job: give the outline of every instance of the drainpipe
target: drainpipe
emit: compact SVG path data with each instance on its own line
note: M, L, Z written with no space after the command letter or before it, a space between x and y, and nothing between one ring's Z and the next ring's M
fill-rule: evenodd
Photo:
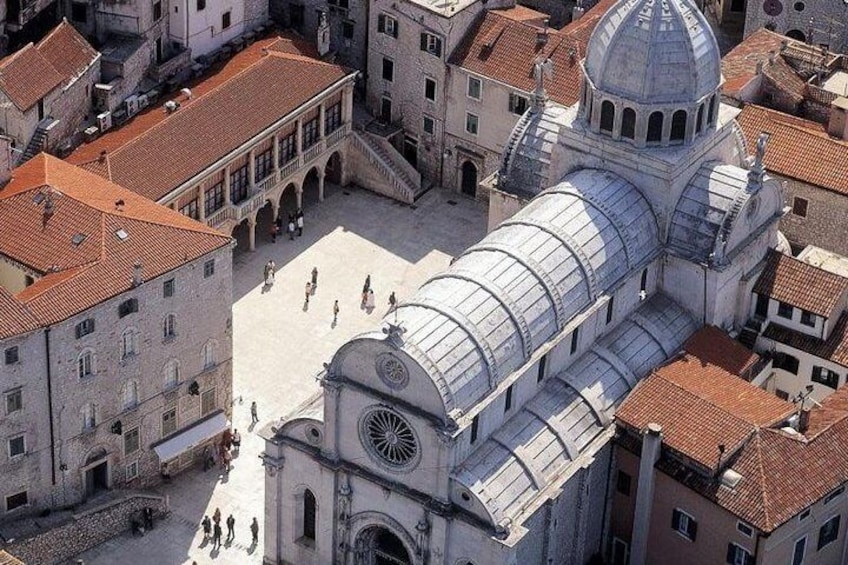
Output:
M647 561L646 557L655 483L655 465L661 454L662 436L662 429L660 425L655 423L649 423L642 435L642 444L636 502L631 540L631 565L645 565Z
M54 421L52 398L51 358L50 351L50 326L44 329L45 341L46 371L48 404L48 411L50 438L51 470L51 475L52 485L56 486L56 463L55 444Z

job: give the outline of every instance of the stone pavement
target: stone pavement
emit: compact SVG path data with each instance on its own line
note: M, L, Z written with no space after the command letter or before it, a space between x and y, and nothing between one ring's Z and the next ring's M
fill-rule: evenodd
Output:
M485 206L434 188L411 207L357 188L343 189L330 189L324 202L305 207L305 234L293 242L283 238L272 244L266 230L258 228L256 253L235 252L233 309L234 383L234 426L243 434L242 448L228 477L215 470L204 473L198 469L178 476L160 491L170 496L171 515L143 538L133 538L126 533L79 556L88 565L127 563L134 565L207 564L249 564L262 562L262 518L264 514L264 472L258 456L265 446L250 426L250 402L257 400L260 426L286 414L319 389L315 376L339 346L354 335L375 328L388 308L388 295L393 289L401 301L412 294L429 276L447 267L452 257L485 236ZM204 541L198 525L204 514L211 514L220 507L224 521L231 512L236 520L236 539L217 551ZM378 306L370 313L360 309L360 291L369 273ZM275 260L278 272L272 289L262 288L262 268L269 259ZM319 269L318 288L307 306L304 302L305 286L314 265ZM261 521L259 546L252 547L249 525L254 515ZM340 306L339 324L333 325L332 305L337 298Z

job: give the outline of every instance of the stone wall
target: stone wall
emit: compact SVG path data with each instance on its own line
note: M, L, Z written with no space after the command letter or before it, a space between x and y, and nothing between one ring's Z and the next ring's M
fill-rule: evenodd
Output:
M50 110L50 115L60 121L58 125L50 130L47 143L48 150L55 151L60 147L69 148L76 146L81 140L80 131L85 122L95 116L92 107L92 95L95 84L100 80L100 56L97 60L79 77L64 89L61 94L52 104Z
M848 255L848 225L844 222L848 214L848 196L769 172L770 175L785 183L786 203L790 208L790 212L781 219L780 229L794 247L802 247L812 244L843 255ZM791 210L796 197L805 199L808 203L805 217L794 214Z
M124 498L87 511L72 515L71 519L65 523L42 533L23 539L12 541L5 550L26 563L49 565L63 562L130 529L130 517L137 517L143 508L151 506L154 510L154 522L168 512L168 501L166 497L142 494L127 494Z

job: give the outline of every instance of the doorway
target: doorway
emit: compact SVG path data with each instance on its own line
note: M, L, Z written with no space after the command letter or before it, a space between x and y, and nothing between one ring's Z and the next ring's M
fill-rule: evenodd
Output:
M40 122L44 119L45 115L45 111L44 100L43 98L38 101L38 121Z
M759 318L765 319L768 315L769 297L761 294L757 294L757 298L755 308L755 316Z
M156 62L159 66L164 60L164 55L162 39L160 36L155 42L155 52Z
M356 547L361 548L363 559L362 563L366 565L410 565L411 561L408 551L401 540L390 531L382 527L372 527L361 533Z
M461 171L461 192L466 195L473 197L476 197L477 183L477 168L475 164L470 161L466 161L462 164Z
M417 170L418 142L418 140L410 136L406 135L404 137L403 154L404 158Z
M101 491L108 490L108 461L104 461L99 464L85 471L86 494L88 497L92 496Z
M379 119L383 122L387 124L391 123L392 119L392 104L391 99L384 97L381 100L380 114Z

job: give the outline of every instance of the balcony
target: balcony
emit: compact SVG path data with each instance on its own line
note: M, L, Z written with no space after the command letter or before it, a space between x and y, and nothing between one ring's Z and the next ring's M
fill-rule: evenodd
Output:
M191 64L191 50L185 48L173 54L167 59L152 67L149 72L150 78L158 83L162 83L166 81L184 68L188 68Z

